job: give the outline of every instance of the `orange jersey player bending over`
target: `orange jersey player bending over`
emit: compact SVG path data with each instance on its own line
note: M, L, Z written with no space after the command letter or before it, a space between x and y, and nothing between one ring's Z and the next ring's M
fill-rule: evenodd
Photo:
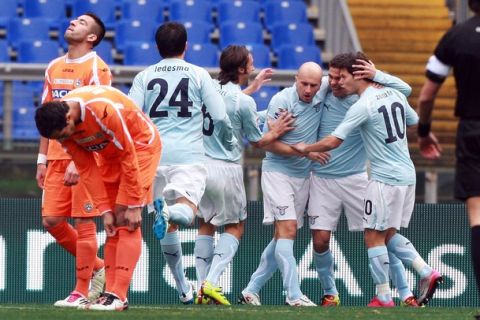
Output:
M54 101L43 104L36 111L35 119L37 127L41 135L47 138L58 140L72 157L82 180L98 209L102 214L107 237L105 248L106 289L104 294L93 303L79 307L94 310L124 310L128 308L127 291L137 262L140 256L142 239L140 227L142 207L152 201L152 184L161 153L161 144L159 134L152 122L141 111L132 100L115 88L104 86L86 86L72 91L59 101Z

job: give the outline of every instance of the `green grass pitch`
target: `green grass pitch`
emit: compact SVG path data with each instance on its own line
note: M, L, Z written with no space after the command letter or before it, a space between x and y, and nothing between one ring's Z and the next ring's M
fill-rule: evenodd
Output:
M475 315L480 313L479 308L441 308L437 307L412 309L411 308L373 309L362 307L349 307L327 308L316 307L304 308L296 308L285 306L264 306L260 307L246 306L192 306L172 305L150 306L131 306L129 310L124 312L103 312L63 309L55 308L49 305L13 305L2 304L0 308L0 320L14 320L27 319L31 320L42 319L48 320L53 319L77 320L90 319L133 319L137 320L150 319L154 320L165 319L193 319L197 320L206 319L210 320L227 319L231 320L242 319L279 320L286 319L290 320L351 319L359 320L364 319L372 320L377 319L405 319L409 320L424 319L434 320L441 319L450 319L454 320L465 319L475 319Z

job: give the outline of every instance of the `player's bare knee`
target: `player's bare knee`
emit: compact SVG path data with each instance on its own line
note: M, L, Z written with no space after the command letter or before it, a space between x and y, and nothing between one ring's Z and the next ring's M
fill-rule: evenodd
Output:
M391 228L386 231L386 238L385 243L388 244L388 243L392 237L396 234L397 230L395 228Z
M329 250L329 245L331 236L331 232L330 231L322 230L312 230L312 239L313 245L315 252L320 253L322 253L328 250Z
M215 232L215 226L210 223L205 222L205 220L200 218L198 220L199 224L198 235L209 235L213 236Z
M239 241L243 235L244 231L244 223L242 222L238 223L225 225L225 232L226 232L232 235L238 239Z
M297 222L293 220L287 220L285 221L277 221L275 224L275 238L278 239L290 239L294 240L296 238L297 228Z

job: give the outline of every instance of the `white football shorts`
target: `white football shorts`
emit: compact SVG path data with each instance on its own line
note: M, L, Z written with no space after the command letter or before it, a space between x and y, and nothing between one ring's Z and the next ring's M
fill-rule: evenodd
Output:
M313 175L310 178L310 184L308 208L309 225L311 230L320 230L335 231L343 211L347 219L348 227L350 231L363 231L363 215L364 209L363 202L368 181L368 177L366 172L338 178L324 178Z
M272 224L276 221L291 220L296 220L298 229L303 226L304 214L308 198L309 182L309 178L301 178L291 177L278 172L262 172L261 183L263 192L264 208L264 215L263 224Z
M198 217L202 218L206 221L216 226L222 226L228 224L239 223L247 218L247 214L246 207L247 203L243 177L243 169L240 164L219 160L208 158L206 163L207 175L206 186L205 191L199 205Z
M372 229L382 231L392 228L399 230L402 227L407 228L413 212L415 197L415 185L401 186L390 185L377 181L369 181L367 187L364 202L364 228Z
M159 166L157 169L154 181L154 198L163 197L168 205L174 205L176 198L185 197L194 204L198 206L205 189L207 171L204 164L193 164L191 165L177 165ZM153 205L149 204L148 209L149 213L153 211Z

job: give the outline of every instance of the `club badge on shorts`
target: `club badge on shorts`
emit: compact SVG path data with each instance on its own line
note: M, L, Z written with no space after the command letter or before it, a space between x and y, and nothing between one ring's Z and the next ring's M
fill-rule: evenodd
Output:
M286 213L286 209L290 206L277 206L278 212L280 216L281 214L283 217Z
M84 204L84 208L87 213L88 213L92 212L94 208L92 203L90 202L88 202Z

